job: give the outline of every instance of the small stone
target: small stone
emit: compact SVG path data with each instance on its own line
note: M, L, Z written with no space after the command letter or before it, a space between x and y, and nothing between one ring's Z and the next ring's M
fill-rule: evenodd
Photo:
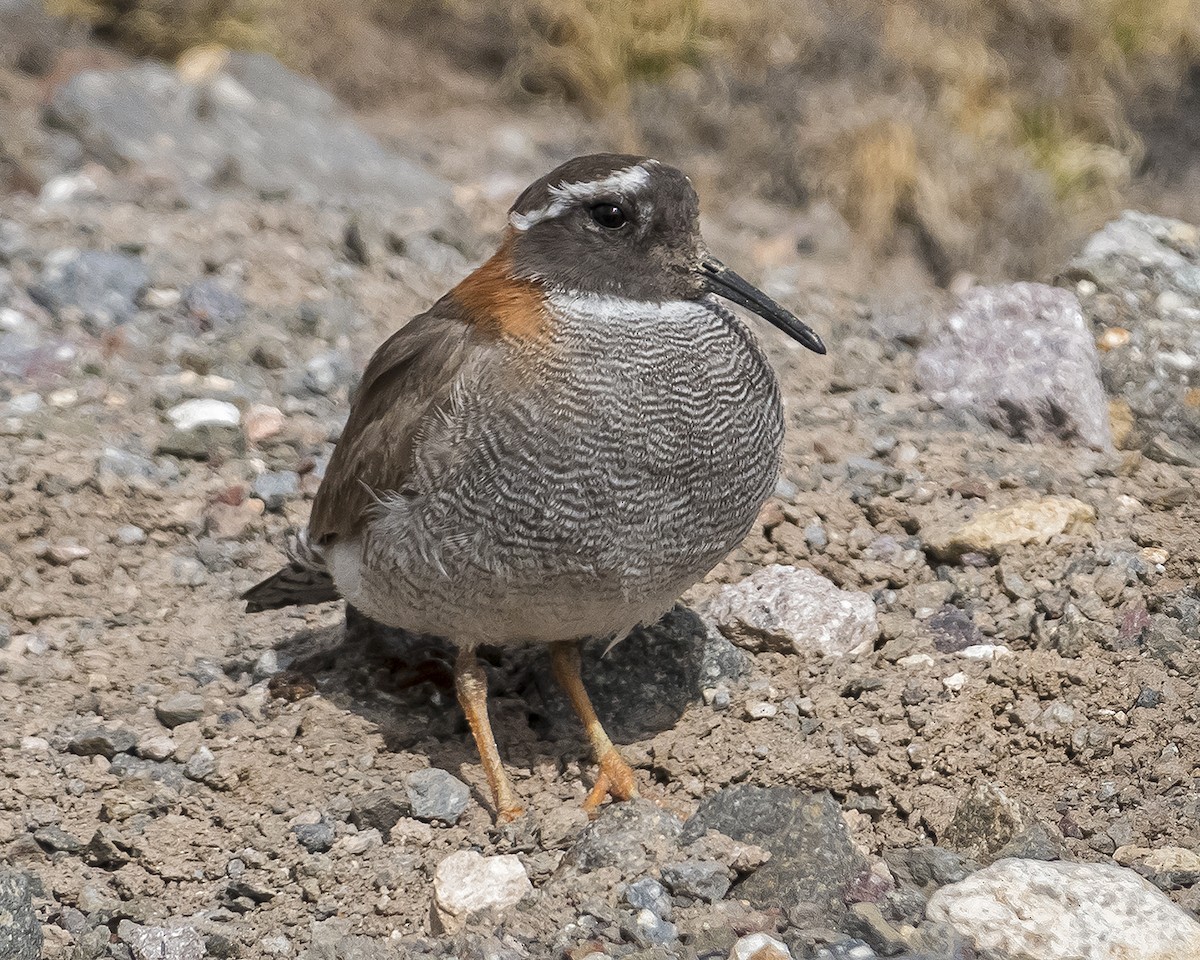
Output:
M411 814L411 807L406 795L402 797L396 792L386 788L369 792L352 799L349 821L361 830L373 828L384 834L390 831L397 821Z
M299 492L299 477L294 471L267 471L255 477L251 487L252 496L262 501L268 511L276 512L282 509L288 499L296 497Z
M1055 960L1078 957L1093 960L1191 960L1200 955L1200 924L1174 904L1167 896L1131 870L1111 864L1004 859L934 893L927 904L928 919L949 924L989 956Z
M166 735L150 736L138 742L137 753L139 757L157 762L162 762L173 756L177 748L176 742Z
M292 951L292 944L290 939L282 935L265 936L259 941L260 947L264 955L269 956L287 957L291 955Z
M750 701L746 706L746 718L752 720L773 718L777 715L778 709L775 704L765 701Z
M869 594L840 590L832 582L810 570L772 564L737 584L723 588L709 605L707 612L722 632L735 644L756 651L770 650L831 656L855 655L870 650L879 634L875 605Z
M470 791L467 785L446 771L434 767L416 771L404 778L412 817L427 821L437 820L452 824L457 822L469 803Z
M213 277L205 277L191 284L183 291L181 301L183 309L201 330L210 330L216 327L237 323L246 317L246 303L240 296L219 280Z
M294 825L292 830L301 846L311 853L322 853L328 851L333 845L335 835L334 824L327 819L323 818L315 823Z
M189 779L196 781L207 782L217 773L217 761L215 756L207 746L200 746L184 765L184 775Z
M165 726L172 729L182 724L191 722L201 719L205 712L205 703L202 697L193 693L181 692L172 695L160 701L155 707L155 714L159 721Z
M639 947L646 948L673 942L678 939L678 930L674 924L662 919L649 909L641 909L630 920L621 924L621 932L625 939Z
M89 557L92 551L88 548L73 542L65 541L52 544L48 544L38 551L39 558L44 559L55 566L67 566L76 561Z
M1015 546L1037 543L1047 543L1052 537L1069 532L1075 532L1095 522L1096 514L1092 507L1074 498L1057 496L1034 500L1023 500L1002 508L978 512L970 521L960 525L946 524L936 525L924 533L926 546L937 557L944 560L957 560L969 553L995 555Z
M666 865L662 868L663 882L668 886L674 895L710 902L722 899L728 891L731 884L731 878L725 865L714 861L700 860L690 860Z
M656 880L650 877L643 877L627 886L623 894L623 901L636 910L649 910L663 919L669 919L671 915L671 900L664 886Z
M34 839L44 848L53 851L62 851L70 853L77 853L83 849L84 845L80 840L64 831L56 825L50 825L38 829L34 834Z
M208 574L203 564L198 559L191 557L176 557L172 559L171 574L173 582L180 586L197 587L207 582Z
M71 753L82 756L102 756L110 760L119 753L131 752L136 747L137 739L133 732L124 728L110 729L97 725L84 728L74 735L69 743L68 748Z
M383 841L381 832L373 827L342 838L338 845L343 852L351 856L359 856L381 845Z
M133 525L124 525L115 530L114 537L115 542L122 546L126 547L139 545L145 542L147 538L146 531L140 527Z
M729 954L730 960L792 960L792 954L784 943L764 933L755 933L739 938L735 943Z
M208 398L186 400L168 411L168 416L175 428L185 432L195 430L201 427L218 427L237 428L241 420L240 412L234 404L224 401Z
M286 422L285 415L277 407L260 404L254 404L248 410L244 419L244 427L247 438L254 444L259 444L278 435L283 429Z
M129 947L133 960L204 960L207 953L204 941L198 931L191 927L167 928L163 927L143 926L122 920L118 928L119 936Z
M532 885L519 858L513 855L485 857L474 851L463 850L451 854L439 863L434 873L434 900L438 918L444 931L454 932L461 928L472 914L489 909L501 911L514 905L532 891Z

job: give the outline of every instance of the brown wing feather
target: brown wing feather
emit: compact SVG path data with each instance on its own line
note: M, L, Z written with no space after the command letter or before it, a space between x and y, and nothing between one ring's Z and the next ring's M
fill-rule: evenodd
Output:
M421 424L431 412L448 404L455 382L470 356L493 345L481 341L472 325L448 315L456 311L444 300L408 323L381 345L370 361L355 396L345 428L331 458L314 503L309 522L309 537L320 543L358 534L365 521L365 511L377 495L402 490L412 473L415 447L421 437Z

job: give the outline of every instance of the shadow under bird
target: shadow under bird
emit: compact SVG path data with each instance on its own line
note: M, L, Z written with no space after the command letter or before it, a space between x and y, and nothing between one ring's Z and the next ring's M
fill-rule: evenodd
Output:
M370 359L304 530L292 544L290 564L243 595L250 612L342 598L382 624L454 641L456 691L478 747L499 820L513 819L523 810L501 761L488 718L486 677L474 654L478 645L548 644L553 672L587 731L600 770L586 806L638 796L635 774L606 735L581 680L579 643L587 637L621 637L636 625L655 621L745 537L775 484L785 429L777 381L763 352L747 327L714 298L721 297L758 314L812 351L826 352L811 328L710 255L698 229L698 197L682 172L652 159L601 153L570 160L526 188L511 209L503 241L493 257L385 342Z

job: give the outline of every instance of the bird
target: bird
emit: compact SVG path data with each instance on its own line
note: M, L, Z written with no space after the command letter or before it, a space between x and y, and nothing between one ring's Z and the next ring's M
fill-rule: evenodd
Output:
M513 203L496 253L382 344L367 364L304 528L290 540L288 565L242 594L249 612L342 599L369 617L391 627L447 639L455 646L455 692L476 743L498 822L512 821L525 811L500 758L488 713L486 676L475 654L480 646L547 645L552 673L584 726L598 769L584 806L593 815L604 802L638 797L636 774L616 749L593 708L581 676L580 642L594 638L618 640L639 624L654 623L746 537L776 483L785 431L778 380L755 335L720 299L745 307L819 355L827 350L814 330L709 253L699 228L699 200L689 178L670 165L642 156L602 153L570 159L528 186Z

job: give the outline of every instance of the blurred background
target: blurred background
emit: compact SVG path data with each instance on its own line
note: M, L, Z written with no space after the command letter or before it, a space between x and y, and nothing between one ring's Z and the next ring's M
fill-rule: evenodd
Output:
M196 0L46 0L45 11L82 43L101 42L115 56L180 59L217 49L266 51L325 86L373 123L376 134L399 139L453 179L473 178L453 162L512 172L495 190L515 189L547 162L540 155L524 170L503 152L481 155L480 133L504 125L554 157L602 147L653 153L689 170L710 205L754 196L816 213L827 231L847 229L873 257L912 256L939 286L963 272L982 278L1045 276L1093 229L1126 205L1192 220L1200 218L1200 4L1194 0L721 0ZM26 45L8 54L21 73L51 87L84 64L52 56L49 42L43 56ZM8 167L20 166L20 148L6 137Z

